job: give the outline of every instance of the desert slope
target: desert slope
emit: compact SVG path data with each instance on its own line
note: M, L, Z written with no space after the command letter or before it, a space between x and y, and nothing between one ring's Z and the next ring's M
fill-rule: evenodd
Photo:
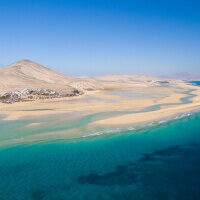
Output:
M14 63L8 66L1 69L0 70L0 92L1 94L7 92L17 91L22 90L26 88L33 89L52 89L64 94L68 94L72 93L75 89L82 90L93 89L97 89L101 86L94 81L83 80L79 78L70 77L56 72L29 60L21 60L19 61Z
M74 78L63 75L45 67L29 60L23 60L16 62L2 69L0 69L0 74L2 74L6 76L11 76L12 78L19 79L27 79L32 80L45 81L51 83L66 84L73 80Z
M38 64L28 60L22 60L8 66L4 68L0 69L0 92L1 94L7 92L17 91L22 90L26 88L33 89L50 89L57 90L61 91L65 93L70 93L75 89L68 85L67 84L73 79L53 71Z

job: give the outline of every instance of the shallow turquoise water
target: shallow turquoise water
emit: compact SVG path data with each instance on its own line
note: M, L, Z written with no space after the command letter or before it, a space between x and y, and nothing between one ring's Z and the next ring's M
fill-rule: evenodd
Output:
M113 95L122 97L127 98L139 98L143 99L148 98L153 98L153 96L149 94L135 93L137 92L129 91L123 91L119 92L110 92L106 94L111 95Z
M84 199L88 200L93 199L126 199L147 200L174 199L187 200L200 199L200 131L199 127L200 119L200 114L195 114L188 117L154 127L146 128L136 131L121 132L117 134L90 138L80 139L75 142L57 142L15 146L8 148L0 149L0 188L1 200L11 200L15 199L24 200L35 200Z
M33 140L44 140L49 139L47 140L69 139L74 139L81 136L94 135L102 134L102 130L108 133L114 132L118 132L118 130L109 130L111 129L104 130L104 127L100 127L99 129L95 130L89 130L88 126L91 122L95 122L95 121L125 114L146 112L160 110L162 106L178 105L192 103L191 98L197 95L191 94L192 90L188 90L183 92L181 91L176 91L187 95L187 96L180 99L182 101L179 103L174 103L158 104L150 106L138 111L134 111L134 109L130 109L130 111L116 111L104 112L87 115L81 117L77 117L80 113L63 114L52 117L47 117L43 119L34 119L14 121L0 121L0 146L10 143L22 143L28 140L32 141ZM25 127L33 123L41 123L41 126ZM46 137L41 134L51 133L46 136ZM63 134L55 134L53 133L63 132ZM73 130L73 134L71 131L69 135L69 131ZM68 131L68 134L68 135L64 133ZM130 129L134 129L131 126Z
M196 86L200 86L200 81L191 81L188 83L190 83Z
M173 118L174 121L158 123L154 127L146 125L137 130L121 130L114 134L108 134L95 137L86 137L73 140L58 140L35 143L27 143L10 147L3 146L0 150L0 200L75 200L106 199L165 200L200 200L200 130L199 126L200 122L200 112L192 115L183 117L182 119ZM78 118L70 118L71 116L65 115L42 119L34 120L27 120L8 122L0 122L0 141L12 141L18 138L22 138L28 135L33 136L37 133L41 134L47 132L69 130L75 127L87 132L84 127L91 122L97 120L115 115L120 115L124 112L109 112L107 113L99 113ZM23 126L41 121L44 125L27 129ZM181 99L182 103L189 103L192 96L188 90L188 97ZM155 108L149 109L160 109L159 105Z

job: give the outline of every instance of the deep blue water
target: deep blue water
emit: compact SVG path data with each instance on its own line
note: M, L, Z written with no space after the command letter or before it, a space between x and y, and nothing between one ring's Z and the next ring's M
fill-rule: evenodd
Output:
M118 134L91 138L80 139L76 142L58 141L36 144L23 145L6 148L0 150L0 200L66 200L115 199L156 200L200 200L200 114L195 114L188 117L154 127L142 129L134 132L132 131L122 132Z

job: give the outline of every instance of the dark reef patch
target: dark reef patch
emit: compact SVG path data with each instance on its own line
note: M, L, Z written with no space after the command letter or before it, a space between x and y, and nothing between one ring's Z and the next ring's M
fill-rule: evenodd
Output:
M200 173L200 144L196 143L191 143L191 144L180 146L173 146L169 148L161 150L156 151L150 154L144 154L143 157L136 162L129 163L122 165L118 165L114 171L101 175L93 173L83 176L79 177L77 181L80 184L90 184L98 186L102 185L107 186L127 186L134 185L137 191L141 191L141 187L144 194L150 195L152 199L198 199L200 192L200 179L199 181ZM194 182L190 183L191 176L193 181ZM198 160L198 163L195 162Z

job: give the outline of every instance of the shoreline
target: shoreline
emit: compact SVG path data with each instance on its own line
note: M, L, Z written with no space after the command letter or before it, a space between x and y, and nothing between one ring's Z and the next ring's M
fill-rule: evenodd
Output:
M107 126L114 127L118 126L121 127L131 125L140 125L145 123L154 122L160 120L165 119L169 117L173 117L180 114L184 114L186 112L196 112L196 110L200 109L200 103L193 103L195 104L184 106L182 106L170 108L166 108L155 111L149 112L145 112L130 114L125 115L108 119L101 120L94 122L93 121L93 125L98 126Z
M142 110L148 107L155 106L159 104L164 107L171 107L176 108L177 106L167 104L177 104L181 103L181 99L187 97L188 95L182 92L177 93L173 91L176 87L181 87L180 91L184 90L195 89L195 91L193 91L189 94L196 95L196 97L191 97L191 100L193 103L199 101L200 97L200 87L195 86L181 83L177 85L169 86L173 88L152 87L144 88L141 94L147 94L154 95L154 98L129 98L115 95L111 95L107 92L102 90L89 92L83 95L77 97L67 98L63 98L55 100L47 100L28 102L21 102L13 104L0 104L0 114L8 116L2 120L6 121L15 120L19 120L25 118L29 116L37 118L39 116L43 116L61 114L69 114L73 112L82 112L90 114L95 113L102 112L117 111L138 110ZM138 92L138 88L122 88L117 91L134 91ZM163 97L156 98L156 96L163 95ZM167 105L161 105L165 103ZM153 92L149 90L154 90Z
M173 88L157 87L149 87L140 94L150 94L155 96L152 98L143 98L139 99L135 98L129 98L115 95L111 95L104 91L93 91L78 97L72 97L73 99L69 98L63 99L41 101L27 102L22 102L14 104L8 105L9 104L4 105L0 104L0 114L5 117L0 121L11 121L27 119L31 118L36 119L41 117L65 114L73 115L75 112L77 116L81 116L93 114L102 112L125 111L133 111L133 114L122 115L117 117L115 116L108 119L104 119L93 123L99 125L126 125L138 123L143 123L147 121L153 120L179 113L184 110L188 111L200 106L200 87L182 83L177 85L169 86ZM193 102L184 104L181 100L185 99L190 96L192 98L189 100ZM128 90L124 88L117 91L138 91L138 88L133 88ZM155 97L157 95L166 95L162 98ZM151 108L158 106L158 110L151 110ZM178 87L180 88L177 92L173 90ZM186 94L187 89L192 91L188 94ZM146 112L140 112L144 110ZM150 91L150 89L155 91ZM150 109L148 112L148 107Z
M200 87L182 84L164 87L149 87L141 91L137 88L129 88L128 92L133 92L130 94L136 94L140 93L142 95L148 94L148 98L132 98L125 96L119 96L128 89L123 88L122 93L115 93L112 95L106 91L94 91L75 100L70 99L66 100L54 101L24 103L20 103L9 105L0 105L1 122L11 124L13 120L15 124L19 122L26 125L20 127L20 131L24 132L24 137L29 138L34 140L45 138L50 140L55 137L60 137L64 139L68 138L81 137L87 133L92 134L102 129L108 129L139 126L148 123L153 123L160 120L165 120L170 117L173 117L186 112L192 112L200 108ZM34 135L29 135L29 131L33 131ZM14 133L13 137L20 138ZM55 119L59 124L59 127L54 121ZM45 123L41 122L45 119ZM54 122L51 126L51 121ZM73 125L71 126L71 121Z
M154 128L158 126L163 125L167 123L173 122L192 116L196 114L200 114L200 108L198 109L194 109L188 113L183 112L178 114L179 115L174 115L169 118L170 117L161 118L158 120L154 120L154 121L137 124L131 124L131 126L122 127L107 127L103 130L88 133L88 134L81 135L77 134L70 135L66 134L65 136L60 135L57 132L45 133L38 135L36 135L28 136L22 139L23 138L17 138L19 139L1 141L0 144L0 149L9 148L13 148L11 147L18 145L16 146L43 144L50 144L56 142L65 142L76 143L80 140L81 141L87 138L94 138L98 137L111 135L122 134L126 132L133 132L130 134L136 133L147 128L149 129ZM54 136L52 137L48 137L50 136ZM55 136L59 136L58 137L54 137Z

